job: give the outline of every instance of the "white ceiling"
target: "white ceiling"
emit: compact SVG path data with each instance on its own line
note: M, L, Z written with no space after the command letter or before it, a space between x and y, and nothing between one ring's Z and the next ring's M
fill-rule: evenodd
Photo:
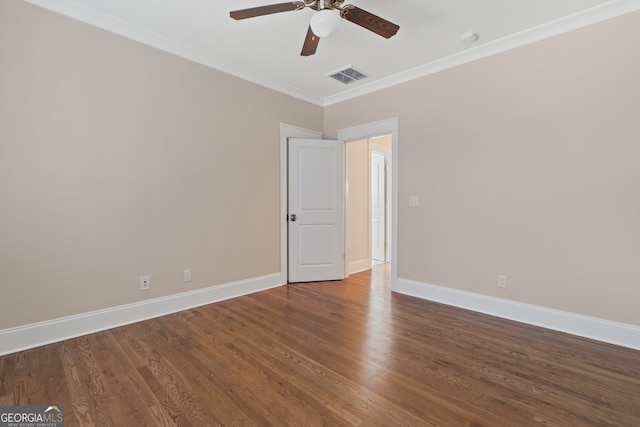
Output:
M229 11L282 2L287 0L26 0L32 3L113 32L302 99L324 106L537 40L640 9L640 0L349 0L344 4L352 4L399 25L400 29L395 37L385 39L344 19L336 35L321 40L315 55L308 57L299 56L313 10L307 9L236 21L229 17ZM330 73L349 65L367 74L369 78L345 85L326 76ZM479 40L472 44L463 44L460 39L461 34L468 31L478 32Z

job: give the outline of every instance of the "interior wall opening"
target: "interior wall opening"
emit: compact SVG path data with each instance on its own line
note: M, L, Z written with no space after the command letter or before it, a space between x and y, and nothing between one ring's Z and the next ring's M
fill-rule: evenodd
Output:
M392 228L391 224L392 176L391 170L392 160L392 135L381 135L379 136L346 142L346 236L345 249L349 274L370 269L373 264L391 262Z

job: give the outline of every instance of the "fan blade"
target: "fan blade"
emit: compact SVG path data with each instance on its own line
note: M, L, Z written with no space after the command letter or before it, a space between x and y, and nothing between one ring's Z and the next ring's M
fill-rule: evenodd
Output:
M312 55L316 53L317 48L320 38L315 35L312 31L310 25L301 51L301 56L308 56Z
M230 17L234 19L238 20L260 16L277 13L296 10L301 8L300 7L301 2L297 1L296 2L292 2L262 6L251 8L233 11L230 12ZM302 2L302 8L304 5Z
M397 33L399 26L390 22L371 13L357 7L351 5L343 14L343 18L377 34L388 39Z

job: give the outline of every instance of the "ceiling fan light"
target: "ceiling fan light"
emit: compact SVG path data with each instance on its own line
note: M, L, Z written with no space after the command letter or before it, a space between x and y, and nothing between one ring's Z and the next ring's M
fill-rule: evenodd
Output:
M328 9L317 11L311 18L310 25L313 32L316 36L321 38L328 37L335 33L340 25L341 19L339 11Z

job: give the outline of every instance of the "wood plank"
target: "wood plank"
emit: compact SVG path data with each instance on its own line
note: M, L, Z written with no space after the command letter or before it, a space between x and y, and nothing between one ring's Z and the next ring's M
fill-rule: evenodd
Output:
M65 407L67 426L113 425L202 426L373 426L546 425L623 426L640 425L640 352L389 292L388 267L383 265L341 281L289 285L34 349L0 357L0 401L1 405L59 404Z

